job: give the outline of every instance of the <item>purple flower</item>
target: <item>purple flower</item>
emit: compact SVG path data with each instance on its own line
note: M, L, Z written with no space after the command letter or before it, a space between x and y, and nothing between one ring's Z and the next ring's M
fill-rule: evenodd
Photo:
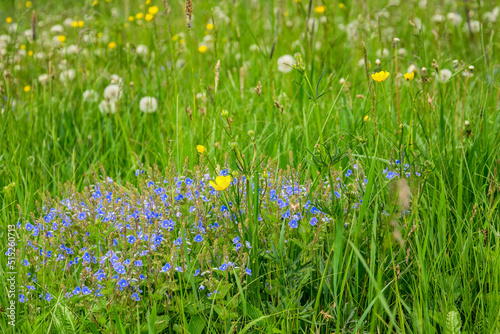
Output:
M199 243L203 241L203 239L201 235L199 234L195 236L194 241L198 242Z
M297 220L294 219L289 222L289 226L292 228L297 228L298 226Z
M246 274L252 276L252 272L251 269L247 268L246 267L245 272Z
M311 226L315 226L316 225L318 220L316 219L318 218L314 217L312 219L311 217L310 224Z
M140 301L140 298L138 294L137 293L133 293L131 296L132 299L136 301Z
M394 172L390 171L388 171L386 176L389 180L390 179L394 178L395 174Z

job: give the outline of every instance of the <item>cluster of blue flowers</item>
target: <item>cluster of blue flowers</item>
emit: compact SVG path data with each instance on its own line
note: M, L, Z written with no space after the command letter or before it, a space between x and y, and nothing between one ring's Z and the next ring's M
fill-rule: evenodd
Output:
M252 275L251 268L245 268L250 259L241 255L253 247L242 226L246 221L246 206L247 184L251 184L251 192L255 191L255 182L247 183L246 176L234 177L228 190L220 193L210 186L211 175L197 171L188 177L178 176L169 178L138 170L136 174L141 185L137 188L121 186L108 177L96 180L96 184L82 193L72 193L66 198L57 202L53 200L43 207L39 219L18 224L25 244L23 264L25 272L26 283L19 297L20 302L26 302L29 296L44 291L38 297L49 301L62 290L68 300L75 298L125 296L139 302L142 292L141 287L150 279L156 279L162 274L164 281L175 281L188 274L195 277L200 290L216 286L211 280L229 270L235 270L247 275ZM311 181L299 182L300 177L281 173L264 173L259 182L260 206L258 223L263 224L263 217L276 217L275 221L265 221L268 226L280 226L284 221L289 226L288 233L294 233L297 229L312 228L332 219L315 205L317 198L342 202L346 199L348 186L353 184L360 202L350 204L354 209L360 203L367 181L359 167L355 164L352 170L339 174L334 185L326 182L311 195ZM49 282L37 282L37 273L48 269L56 276ZM211 252L210 261L186 261L186 257L197 258L204 252ZM395 171L384 170L384 175L390 179L399 176ZM220 175L228 175L228 170L221 170ZM401 170L406 171L409 166L404 166ZM221 250L227 245L228 252ZM213 291L206 296L214 295Z

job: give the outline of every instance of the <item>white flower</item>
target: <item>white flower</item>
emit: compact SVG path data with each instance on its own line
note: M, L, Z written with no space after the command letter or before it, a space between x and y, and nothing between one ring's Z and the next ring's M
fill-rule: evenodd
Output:
M4 44L2 43L8 44L11 40L11 39L10 35L2 34L4 35L0 35L0 44Z
M8 28L8 32L14 34L12 33L16 33L17 29L17 25L18 27L17 23L11 23Z
M475 20L471 20L473 21L470 21L470 29L472 33L476 33L480 32L481 25L479 21ZM468 29L465 25L463 29L465 33L465 31L468 31Z
M106 87L103 94L106 100L111 102L115 102L120 98L122 93L120 88L121 87L115 84L111 84Z
M277 61L278 67L278 71L285 73L288 73L292 71L292 67L291 67L294 63L295 62L295 58L293 56L289 55L282 55Z
M35 53L34 57L39 60L42 60L46 58L46 54L43 52L39 52Z
M74 80L74 79L76 75L76 71L73 69L68 69L68 70L61 72L59 78L61 82L66 83Z
M111 77L111 81L110 79L111 84L120 84L121 86L122 82L122 78L116 74L112 74Z
M84 102L94 103L98 101L99 97L99 94L94 90L91 89L89 90L84 91L82 97Z
M47 74L43 74L38 77L38 81L43 85L46 84L49 78L49 75Z
M58 35L62 34L64 31L64 29L62 25L57 24L57 25L52 26L50 30L51 33Z
M156 98L154 97L144 97L140 100L139 105L139 107L141 111L147 113L151 113L156 111L158 107L158 103Z
M445 82L452 76L452 72L450 70L446 69L441 69L439 72L439 79L441 82Z
M405 57L407 54L407 50L405 48L402 48L398 49L398 55L402 57Z
M500 12L500 7L496 7L490 12L486 12L483 14L483 18L485 22L494 23L496 23L497 20Z
M414 73L418 72L419 69L414 65L412 63L408 68L407 72L409 73L416 72Z
M115 113L116 111L116 106L114 102L109 102L105 100L103 100L99 103L98 107L101 113L109 114L110 113Z
M445 18L443 15L439 14L436 14L432 16L431 20L435 23L440 23L444 22Z
M148 50L147 46L140 44L136 47L136 54L144 58L148 55Z
M73 55L79 53L79 47L76 45L70 45L67 47L65 47L61 49L61 56L69 55Z
M66 18L63 22L64 26L71 27L73 22L74 21L70 18Z
M460 25L462 21L462 17L460 15L453 12L451 12L447 14L447 20L455 26Z

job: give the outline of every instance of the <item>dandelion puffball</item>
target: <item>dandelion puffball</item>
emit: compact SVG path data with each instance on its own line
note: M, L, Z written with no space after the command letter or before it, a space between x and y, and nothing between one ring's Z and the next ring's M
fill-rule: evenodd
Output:
M283 55L285 56L281 56L277 61L278 67L278 71L285 73L288 73L292 71L292 67L291 67L295 61L294 57L290 55Z
M43 74L38 77L38 80L42 85L46 84L49 78L49 75L47 74Z
M158 107L158 103L156 98L154 97L144 97L140 100L139 105L139 107L141 111L147 113L151 113L156 111Z
M76 71L73 69L69 69L60 73L59 80L64 83L70 82L74 80L76 75Z
M452 76L452 72L450 70L446 69L441 69L439 72L439 80L444 83L445 82Z
M116 102L121 96L121 90L119 86L115 84L111 84L106 87L103 94L106 100L110 102Z
M116 112L116 109L115 102L109 102L105 100L103 100L99 103L98 107L101 113L105 114L114 113Z
M136 47L136 54L144 58L148 55L148 50L147 46L140 44Z
M98 101L99 98L99 94L94 90L90 89L83 92L82 98L84 102L94 103Z

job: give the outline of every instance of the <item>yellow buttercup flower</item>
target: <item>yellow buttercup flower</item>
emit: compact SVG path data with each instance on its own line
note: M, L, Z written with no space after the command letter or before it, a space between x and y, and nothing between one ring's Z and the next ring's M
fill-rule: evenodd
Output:
M225 176L217 176L215 182L211 181L210 180L210 185L217 191L222 191L228 188L231 182L231 176L229 175Z
M198 51L201 53L205 53L207 51L207 47L205 45L201 45L200 47L199 45Z
M148 13L152 15L156 15L159 11L159 8L156 6L152 6L148 8Z
M34 53L31 49L28 53L29 56L33 56Z
M82 28L84 25L84 21L83 20L79 20L78 23L78 27Z
M73 21L71 24L71 26L76 28L77 26L78 28L78 22L77 21Z
M135 16L136 19L138 20L143 18L144 16L144 15L141 11L139 14L138 12Z
M131 23L132 22L134 21L134 16L129 16L128 19Z
M92 3L92 6L97 6L98 4L98 0L94 0Z
M370 119L371 118L367 115L365 115L363 119L365 121L369 121Z
M148 22L153 20L154 19L154 15L153 15L149 13L148 12L145 16L145 20L148 21Z
M386 80L389 77L390 73L386 71L381 71L376 73L375 73L371 75L372 79L376 81L377 82L382 82Z
M414 76L414 72L410 73L406 72L408 73L404 74L404 77L406 81L409 81L413 80Z
M326 6L319 6L314 8L315 13L322 14L326 11Z
M63 35L59 35L57 38L57 40L61 43L65 42L66 38L67 37Z
M26 50L26 45L22 44L24 45L20 45L22 46L20 47L22 50Z
M31 8L33 4L32 5L32 1L26 1L25 5L27 8Z
M172 37L172 41L177 41L179 39L179 35L177 34L173 36Z
M346 9L346 7L344 3L339 3L338 7L341 9Z
M24 89L25 92L30 92L31 88L31 86L27 85L29 86L25 86Z
M202 154L206 151L206 147L202 145L197 145L196 148L198 153Z
M10 24L13 22L13 21L11 17L7 17L6 20L7 23Z
M146 5L149 5L151 2L151 0L146 0L145 4L146 2Z
M108 45L109 48L112 49L116 48L117 45L116 42L110 42Z
M214 28L214 24L210 23L206 25L207 30L213 30Z

